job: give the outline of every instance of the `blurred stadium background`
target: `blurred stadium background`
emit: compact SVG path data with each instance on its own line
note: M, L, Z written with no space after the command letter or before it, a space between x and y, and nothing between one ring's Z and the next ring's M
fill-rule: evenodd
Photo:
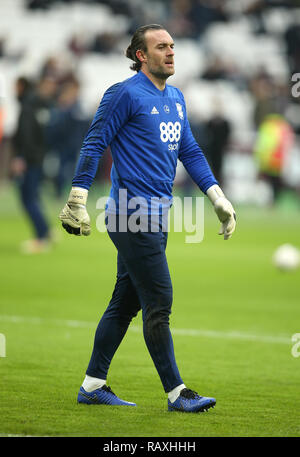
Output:
M230 198L237 202L264 205L272 202L273 190L286 189L299 192L300 172L299 136L300 132L300 97L293 97L291 76L300 71L300 3L296 0L241 0L155 0L148 2L141 0L58 1L46 0L2 0L0 22L1 166L1 186L9 184L9 159L13 153L11 143L17 125L20 106L16 96L16 80L23 76L35 85L43 78L51 80L56 86L48 88L51 99L49 117L50 140L45 151L44 168L45 177L54 180L58 192L69 182L84 133L105 90L112 84L133 75L124 52L135 29L143 23L163 23L176 41L176 75L168 82L181 88L185 95L193 131ZM262 167L257 157L262 153L265 122L267 115L278 114L287 122L295 136L289 143L283 126L273 129L274 143L265 154L280 155L278 167L273 170L270 163ZM99 178L109 179L110 160L108 154L99 172ZM188 179L179 164L177 184L182 186ZM59 124L64 126L57 133L57 118L64 120Z
M259 0L0 0L0 142L1 254L2 260L0 330L7 338L7 357L0 359L1 405L0 434L127 436L197 436L262 435L299 436L299 361L290 355L292 333L300 332L299 285L298 271L284 277L272 270L271 259L276 246L288 242L299 247L300 171L300 93L292 90L297 81L291 77L300 73L300 0ZM195 390L200 382L206 394L219 396L224 407L205 417L205 425L190 419L173 418L171 425L161 414L164 397L145 349L137 326L128 336L112 368L116 391L133 402L143 398L146 408L141 407L136 418L132 412L106 412L106 420L99 429L97 411L79 411L72 406L90 353L94 328L107 303L114 282L115 252L108 240L94 231L89 241L71 238L60 230L57 216L67 196L82 140L104 92L110 85L133 75L124 52L135 29L146 23L163 23L175 40L176 73L168 82L184 92L193 132L226 193L238 211L238 229L229 246L216 241L217 223L211 209L206 213L205 239L200 248L185 245L181 234L170 234L169 255L176 290L173 322L179 360ZM34 93L42 90L48 102L38 115L45 135L40 147L44 176L42 194L48 216L61 242L45 256L25 257L19 251L20 242L33 235L20 203L14 159L19 153L16 137L22 101L20 92L27 89ZM111 159L106 150L90 193L89 208L95 226L96 198L108 192ZM179 163L175 189L180 195L200 195ZM76 293L79 253L87 303L83 309L81 293ZM205 363L207 377L192 370L198 360ZM201 276L202 307L198 309L198 284ZM194 337L199 339L204 352L196 350ZM130 382L137 396L131 398ZM55 397L62 385L62 398ZM36 145L40 138L28 138ZM253 405L253 398L258 395L259 401ZM220 287L215 287L216 273ZM188 296L189 305L182 306Z

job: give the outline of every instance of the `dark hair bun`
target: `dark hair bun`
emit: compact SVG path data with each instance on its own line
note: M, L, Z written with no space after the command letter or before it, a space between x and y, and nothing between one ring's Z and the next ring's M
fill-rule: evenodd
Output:
M131 45L129 45L126 51L126 57L132 60L134 60L132 50Z

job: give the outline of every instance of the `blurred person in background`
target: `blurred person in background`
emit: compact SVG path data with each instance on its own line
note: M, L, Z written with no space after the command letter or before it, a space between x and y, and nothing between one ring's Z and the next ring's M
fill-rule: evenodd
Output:
M191 19L190 20L192 5L192 0L172 0L169 5L169 13L167 22L167 26L171 33L176 37L194 37L197 33L197 32Z
M226 80L229 75L228 76L227 64L225 60L220 56L216 55L211 58L201 76L202 79L210 81L216 81L222 79Z
M54 180L56 194L58 198L62 197L64 189L65 183L71 179L75 170L75 166L84 136L91 120L84 115L79 99L80 85L76 78L72 77L64 83L59 89L55 106L51 111L51 115L49 125L47 131L48 142L52 149L58 154L59 164L58 172Z
M286 51L288 60L290 75L300 72L300 20L299 16L294 18L293 22L291 23L285 32L284 37L286 45Z
M6 39L4 37L0 37L0 58L3 58L5 55L5 43Z
M1 94L0 96L0 145L1 145L3 137L3 132L4 126L3 128L4 122L4 108L2 107L1 100Z
M278 202L281 192L284 188L284 184L282 178L282 173L285 162L287 159L295 140L293 129L289 123L281 116L277 114L271 114L264 119L259 128L257 133L257 137L254 148L254 152L258 167L260 178L268 182L273 192L273 203Z
M67 58L63 53L62 55L58 56L50 56L45 59L41 66L39 73L39 79L44 80L46 79L54 81L57 87L57 93L60 88L64 83L68 82L74 78L73 66L71 60Z
M116 50L116 46L119 39L118 34L116 33L108 32L104 32L102 33L97 33L95 37L94 37L90 46L89 47L89 51L91 52L103 54L111 54L115 52Z
M44 210L41 203L41 184L43 175L42 166L44 157L48 149L46 139L46 128L50 118L50 110L53 103L53 99L56 89L56 84L51 78L45 78L38 81L34 88L26 78L21 77L16 82L16 95L20 105L20 112L16 130L13 139L13 145L14 155L11 162L11 172L16 181L18 188L21 202L25 211L32 225L34 234L34 238L24 242L21 247L23 253L39 253L48 250L50 245L50 232L49 225L44 214Z
M76 31L71 37L68 43L68 48L73 55L77 58L80 58L84 56L88 51L88 47L87 40L86 36L83 31L79 30L81 31Z
M258 129L267 116L271 114L282 114L285 106L284 105L280 91L280 87L272 77L268 73L265 69L261 68L254 76L250 81L250 89L252 93L254 100L254 111L253 115L254 127Z
M4 109L2 105L1 94L1 85L0 87L0 184L6 173L5 160L3 152L3 145L4 119ZM1 84L1 80L0 83Z
M289 99L288 86L278 82L275 78L270 75L266 69L260 68L257 73L250 82L250 89L254 98L254 106L253 121L256 132L256 138L254 146L254 156L258 170L258 177L268 183L272 192L272 203L276 205L282 192L286 187L282 179L282 174L285 162L287 160L294 142L294 131L291 123L287 120L285 115Z
M230 19L226 11L226 4L227 0L193 0L191 8L189 12L188 18L192 21L195 33L194 37L196 38L205 33L208 27L214 23L219 22L226 22Z
M46 59L43 63L40 70L40 77L43 78L51 78L57 82L61 79L62 71L59 60L55 57L51 56L46 58Z
M229 142L231 131L231 125L229 121L225 116L223 112L221 103L217 98L214 102L214 110L212 116L204 125L205 147L206 155L207 159L218 182L222 185L222 171L224 158Z

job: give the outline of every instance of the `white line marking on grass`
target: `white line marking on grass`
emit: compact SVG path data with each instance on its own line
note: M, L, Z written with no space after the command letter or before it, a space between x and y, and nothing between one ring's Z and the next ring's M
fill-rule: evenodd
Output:
M46 435L34 435L18 434L0 434L0 437L8 437L6 438L15 437L46 437Z
M291 339L288 337L280 336L249 334L244 332L232 331L224 332L226 331L221 331L198 329L185 329L171 328L172 334L180 336L202 337L226 339L231 339L257 342L273 344L291 344ZM69 320L46 318L21 316L5 315L0 315L0 322L19 323L24 323L36 325L42 325L46 324L65 327L76 328L89 328L96 329L97 323L93 322L77 320ZM129 331L141 333L143 329L139 326L131 325Z

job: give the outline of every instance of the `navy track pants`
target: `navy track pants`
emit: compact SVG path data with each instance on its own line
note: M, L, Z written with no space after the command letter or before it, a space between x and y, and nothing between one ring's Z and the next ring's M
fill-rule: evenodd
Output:
M167 232L160 231L155 233L149 232L113 232L107 231L118 251L117 266L117 279L111 300L98 325L96 330L92 355L86 373L90 376L106 379L111 361L125 334L132 319L142 308L144 338L149 352L162 382L165 392L168 392L183 382L180 376L175 359L173 342L169 326L169 316L171 312L172 298L172 284L165 252L167 243Z

